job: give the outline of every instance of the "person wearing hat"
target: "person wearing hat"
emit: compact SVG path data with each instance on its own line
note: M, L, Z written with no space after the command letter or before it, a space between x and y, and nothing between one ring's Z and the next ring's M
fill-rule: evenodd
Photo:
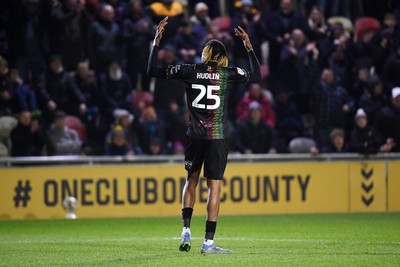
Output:
M208 199L204 241L200 251L205 254L224 254L231 253L231 251L215 245L214 240L219 212L221 187L227 162L229 148L228 139L228 122L227 118L228 98L230 89L229 85L236 83L255 83L261 80L260 66L247 33L241 27L235 28L235 35L243 41L242 45L246 48L250 67L248 70L237 67L228 67L229 62L226 49L222 41L212 39L204 45L202 52L202 62L198 64L172 65L161 67L158 63L158 50L165 28L168 23L168 16L158 24L148 64L148 75L164 79L174 79L183 81L185 85L187 104L189 110L190 118L187 132L188 138L185 153L185 168L187 172L187 179L183 190L182 205L182 223L183 227L179 246L179 250L188 252L191 247L191 234L190 227L195 201L195 194L201 171L204 164L204 175L207 179Z
M198 2L195 6L194 10L194 14L190 17L191 24L192 22L193 31L198 37L201 42L206 36L211 23L211 19L209 16L209 9L207 5L203 2Z
M391 102L380 110L378 114L374 124L374 128L382 134L386 139L386 141L384 149L388 151L385 152L400 152L400 87L394 87L391 92Z
M105 142L105 155L113 155L114 152L120 155L125 155L126 153L120 153L122 148L121 140L119 139L115 141L114 136L117 130L124 132L124 138L126 145L123 146L129 145L129 150L125 151L130 155L138 155L142 154L142 150L139 144L138 134L137 133L132 125L135 116L128 111L123 109L116 109L113 113L114 119L114 123L111 125L110 130L106 135ZM118 150L116 146L121 146ZM115 151L119 151L118 153Z
M109 140L107 140L104 151L104 155L113 156L126 156L135 155L134 151L132 147L127 141L126 137L126 133L124 129L121 125L116 125L112 130Z
M351 132L349 140L349 148L350 152L354 152L364 154L374 154L381 151L381 147L384 143L384 138L372 127L368 123L367 115L364 110L360 108L357 111L354 120L355 120L355 124Z

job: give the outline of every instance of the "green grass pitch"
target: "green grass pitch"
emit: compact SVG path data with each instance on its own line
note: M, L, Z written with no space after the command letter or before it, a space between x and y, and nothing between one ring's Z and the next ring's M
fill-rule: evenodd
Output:
M369 213L365 214L280 215L258 216L221 216L217 228L216 241L217 245L231 249L234 254L226 255L204 255L200 253L205 221L205 217L194 217L192 221L192 250L187 253L178 251L179 238L181 230L181 221L180 217L160 218L94 219L62 220L0 221L0 266L112 266L116 265L125 266L400 266L400 213Z

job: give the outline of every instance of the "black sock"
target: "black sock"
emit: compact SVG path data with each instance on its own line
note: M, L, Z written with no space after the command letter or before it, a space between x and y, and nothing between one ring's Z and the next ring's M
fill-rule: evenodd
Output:
M205 239L208 240L212 240L214 239L214 235L216 231L216 226L217 222L211 221L206 221L206 222Z
M183 208L182 211L182 217L183 227L188 228L190 228L190 224L193 211L193 209L191 208Z

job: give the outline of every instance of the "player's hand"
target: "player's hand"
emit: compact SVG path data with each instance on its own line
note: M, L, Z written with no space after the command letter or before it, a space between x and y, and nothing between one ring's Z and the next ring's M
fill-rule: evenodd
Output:
M247 50L248 51L249 51L253 50L248 34L246 33L244 29L239 26L238 27L234 29L235 35L240 38L242 39L244 45Z
M159 45L159 44L162 38L163 32L165 31L165 27L168 23L168 16L161 20L158 26L157 27L154 41L154 45L160 46Z

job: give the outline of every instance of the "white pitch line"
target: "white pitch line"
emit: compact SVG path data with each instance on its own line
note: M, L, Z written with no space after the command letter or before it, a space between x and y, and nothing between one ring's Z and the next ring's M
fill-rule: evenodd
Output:
M0 244L4 245L17 244L24 244L63 243L98 243L99 241L106 242L126 242L149 241L173 241L180 240L180 237L168 237L164 238L158 237L126 237L122 238L100 238L96 239L76 238L64 239L66 240L58 239L46 239L44 238L37 241L23 240L0 240ZM272 242L277 243L281 242L290 243L336 243L359 244L367 244L396 245L400 245L400 241L389 241L347 240L334 240L312 239L288 239L266 238L237 237L236 237L221 237L216 240L231 241L251 241ZM192 237L192 240L203 240L203 238L197 237Z

